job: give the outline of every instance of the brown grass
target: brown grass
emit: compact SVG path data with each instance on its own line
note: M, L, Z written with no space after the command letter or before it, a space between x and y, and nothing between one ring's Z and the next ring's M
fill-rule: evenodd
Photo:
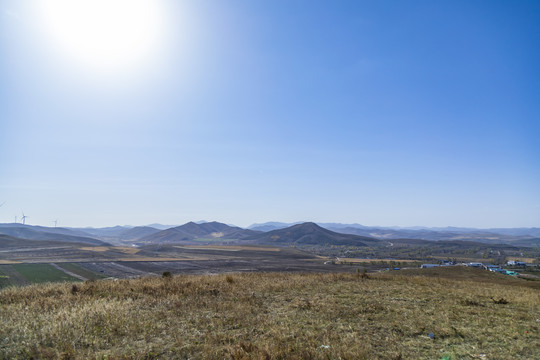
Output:
M248 246L242 246L228 245L224 246L216 245L183 245L181 246L173 246L176 248L190 249L203 250L213 250L236 251L242 250L257 251L262 251L279 252L280 250L279 248L273 247Z
M81 247L78 249L86 251L101 252L105 252L111 249L109 248L111 247L101 246L97 246L93 247Z
M208 260L208 258L201 257L179 258L156 257L145 257L139 256L137 257L121 258L117 258L116 261L131 262L149 262L170 261L191 261L204 260Z
M94 247L80 247L79 249L81 250L97 252L104 252L112 250L118 251L127 254L135 254L137 253L141 250L133 247L111 246L112 247L103 246L96 246Z
M212 276L181 276L78 283L74 289L73 284L52 284L0 290L0 358L83 359L256 359L440 359L446 356L451 359L534 359L540 352L540 292L536 289L505 284L506 277L488 283L462 278L468 269L461 269L457 280L452 278L452 269L438 278L429 272L410 276L396 272L373 275L364 279L358 274L232 274ZM482 276L474 271L474 277Z
M23 262L19 261L5 260L0 259L0 265L6 265L15 264L19 264Z
M111 249L115 250L128 254L135 254L139 252L141 250L133 247L123 247L116 246L111 248Z
M537 260L536 258L520 257L510 257L506 258L509 260L520 261L527 263L533 263Z
M380 261L389 263L391 262L398 263L404 262L402 263L416 263L420 262L418 260L396 259L369 259L349 258L340 258L339 257L340 261L335 263L363 263L382 262Z

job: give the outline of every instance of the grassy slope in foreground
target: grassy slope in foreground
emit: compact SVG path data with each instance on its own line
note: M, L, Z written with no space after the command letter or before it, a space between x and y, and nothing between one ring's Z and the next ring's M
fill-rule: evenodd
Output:
M540 353L539 328L540 293L536 283L493 274L476 269L449 268L445 269L426 269L422 274L439 275L435 277L419 276L392 273L373 275L368 279L352 274L264 274L256 273L210 276L178 276L170 278L147 278L131 280L84 282L73 288L71 284L51 284L3 289L0 295L0 358L74 358L141 359L160 358L225 359L441 359L445 357L452 359L532 359ZM475 281L463 280L469 273Z

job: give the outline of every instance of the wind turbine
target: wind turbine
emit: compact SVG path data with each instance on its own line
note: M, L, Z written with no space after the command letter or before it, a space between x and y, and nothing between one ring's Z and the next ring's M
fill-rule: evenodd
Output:
M51 222L53 222L55 226L54 226L56 229L57 225L58 219L55 220Z
M22 223L24 226L25 222L25 221L27 217L22 210Z
M5 203L5 201L1 203L0 206L1 208Z

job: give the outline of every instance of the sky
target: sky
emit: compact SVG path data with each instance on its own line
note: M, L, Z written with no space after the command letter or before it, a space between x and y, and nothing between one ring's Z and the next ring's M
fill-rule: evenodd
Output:
M0 0L0 205L0 222L20 222L23 211L28 225L91 226L174 224L203 220L246 226L267 221L305 221L354 223L377 226L540 227L540 1L323 1L313 0L231 1L115 0Z

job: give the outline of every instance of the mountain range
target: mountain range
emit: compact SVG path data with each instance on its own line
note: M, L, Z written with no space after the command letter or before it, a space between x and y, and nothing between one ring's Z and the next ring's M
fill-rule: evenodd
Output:
M282 229L274 230L258 234L247 238L246 240L251 240L261 244L282 245L338 245L361 246L378 246L382 243L380 240L370 237L339 233L326 229L312 222L298 224Z
M85 236L85 234L75 230L60 228L53 228L38 226L33 226L14 223L15 224L0 224L0 234L7 235L16 238L31 240L63 242L88 244L93 245L108 245L107 243L101 240L93 238L91 235Z
M403 238L436 241L446 240L450 241L455 240L474 241L488 243L527 243L527 240L540 238L540 228L499 228L483 229L452 227L437 227L433 228L425 227L412 227L408 228L396 227L374 227L357 224L327 223L318 223L319 226L335 232L351 234L389 240L390 239L399 239ZM270 231L289 227L298 224L298 222L291 223L273 222L268 222L250 225L249 229L266 231Z
M153 243L165 243L192 242L197 239L206 239L210 241L241 240L260 233L257 231L235 227L214 221L214 222L201 223L189 222L183 225L175 227L142 237L137 242L146 244Z
M507 244L517 246L536 247L540 246L539 228L494 229L446 228L427 228L369 227L358 224L325 223L317 224L309 222L305 223L285 223L273 222L252 225L249 229L214 222L189 222L184 225L161 229L165 225L153 224L155 226L119 226L103 228L62 228L25 225L17 223L7 224L0 224L0 234L26 239L83 243L95 245L110 244L124 245L128 243L146 244L161 243L238 242L257 244L294 245L337 245L376 246L382 242L387 243L399 239L438 241L469 241L490 244Z

